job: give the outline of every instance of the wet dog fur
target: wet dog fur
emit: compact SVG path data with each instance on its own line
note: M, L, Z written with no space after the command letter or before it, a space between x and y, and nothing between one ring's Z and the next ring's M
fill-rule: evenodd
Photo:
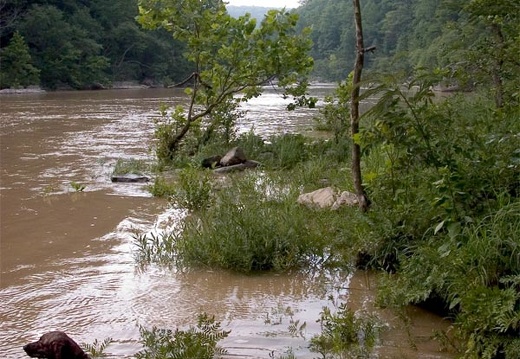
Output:
M35 358L58 359L90 359L90 357L80 348L78 344L65 333L61 331L53 331L43 334L42 336L38 341L30 343L24 346L23 349L29 357Z

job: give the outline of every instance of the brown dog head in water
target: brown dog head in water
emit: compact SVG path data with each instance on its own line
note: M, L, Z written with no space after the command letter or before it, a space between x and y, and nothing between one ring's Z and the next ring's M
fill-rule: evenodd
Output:
M36 358L59 359L91 359L79 346L79 345L66 334L60 331L52 331L54 332L49 332L43 335L38 341L30 343L24 346L23 349L29 357Z

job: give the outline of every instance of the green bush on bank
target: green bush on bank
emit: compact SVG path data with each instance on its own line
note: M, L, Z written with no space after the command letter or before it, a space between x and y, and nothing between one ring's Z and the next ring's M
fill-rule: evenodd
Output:
M474 95L454 96L441 101L433 97L428 82L409 85L418 87L413 91L391 86L382 94L381 101L365 116L360 139L364 152L363 162L364 184L372 204L369 213L361 213L354 209L345 209L335 212L310 210L295 203L299 193L331 185L343 190L352 188L348 161L350 148L340 137L327 141L307 139L300 135L284 135L268 142L250 133L239 137L239 143L264 164L261 170L229 176L226 185L211 183L211 195L201 202L207 203L187 218L181 231L156 242L157 252L170 251L171 255L163 257L183 266L207 266L247 272L259 270L284 270L326 263L357 264L386 271L380 293L380 305L395 307L435 302L451 316L459 345L455 348L469 358L514 358L520 345L520 237L520 190L520 123L515 109L494 109L485 98ZM199 183L192 178L181 186Z
M181 232L172 239L177 262L181 267L200 266L228 269L245 273L264 270L282 271L307 265L317 257L322 257L324 248L328 240L328 222L324 216L311 213L308 209L297 204L295 188L277 188L277 184L267 177L260 177L256 174L240 174L230 179L230 183L214 193L213 204L191 214L184 222Z
M495 111L483 98L453 97L438 103L429 99L429 89L421 95L408 96L395 91L386 98L386 107L366 131L364 140L370 143L370 154L365 157L367 191L374 205L367 215L371 225L356 225L367 239L362 250L368 253L368 265L390 272L380 290L380 305L397 306L437 302L437 310L442 310L452 318L461 347L456 348L468 358L516 358L515 349L519 347L520 325L520 208L519 204L520 156L518 149L520 126L517 112Z

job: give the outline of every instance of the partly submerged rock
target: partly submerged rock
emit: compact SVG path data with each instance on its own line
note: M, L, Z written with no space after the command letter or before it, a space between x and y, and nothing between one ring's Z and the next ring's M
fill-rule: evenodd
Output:
M150 178L146 176L137 174L130 173L132 174L115 175L111 177L111 181L113 182L128 183L145 183L150 181Z

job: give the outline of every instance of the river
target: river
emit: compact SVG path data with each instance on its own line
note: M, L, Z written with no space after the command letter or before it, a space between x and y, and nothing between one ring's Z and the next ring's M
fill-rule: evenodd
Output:
M374 277L365 273L296 273L247 276L218 271L191 271L187 273L153 267L139 271L133 260L133 233L160 231L176 222L181 214L169 208L164 200L151 197L143 184L114 184L109 179L117 159L151 159L150 146L155 117L161 104L178 104L187 101L184 92L176 89L132 89L84 92L59 92L0 96L0 358L12 359L25 357L22 346L50 330L64 330L79 343L92 343L110 337L114 342L105 350L109 358L128 358L141 349L138 326L176 329L195 324L197 314L205 312L216 317L231 334L221 343L233 358L269 358L271 353L279 355L292 348L298 359L310 359L318 356L307 349L310 338L321 331L317 320L322 307L331 305L329 295L338 301L347 301L355 310L367 307L374 295ZM378 311L391 329L384 334L378 348L378 357L447 358L452 356L438 351L438 344L429 339L433 329L446 329L448 324L440 318L416 308L409 308L410 324L405 326L390 312ZM284 111L286 101L273 90L243 106L248 113L239 124L239 132L252 130L262 135L284 132L306 132L312 129L313 110ZM287 329L292 321L306 322L306 329L296 336ZM318 86L313 90L318 97L331 91L331 86ZM84 192L74 191L73 183L85 185Z

